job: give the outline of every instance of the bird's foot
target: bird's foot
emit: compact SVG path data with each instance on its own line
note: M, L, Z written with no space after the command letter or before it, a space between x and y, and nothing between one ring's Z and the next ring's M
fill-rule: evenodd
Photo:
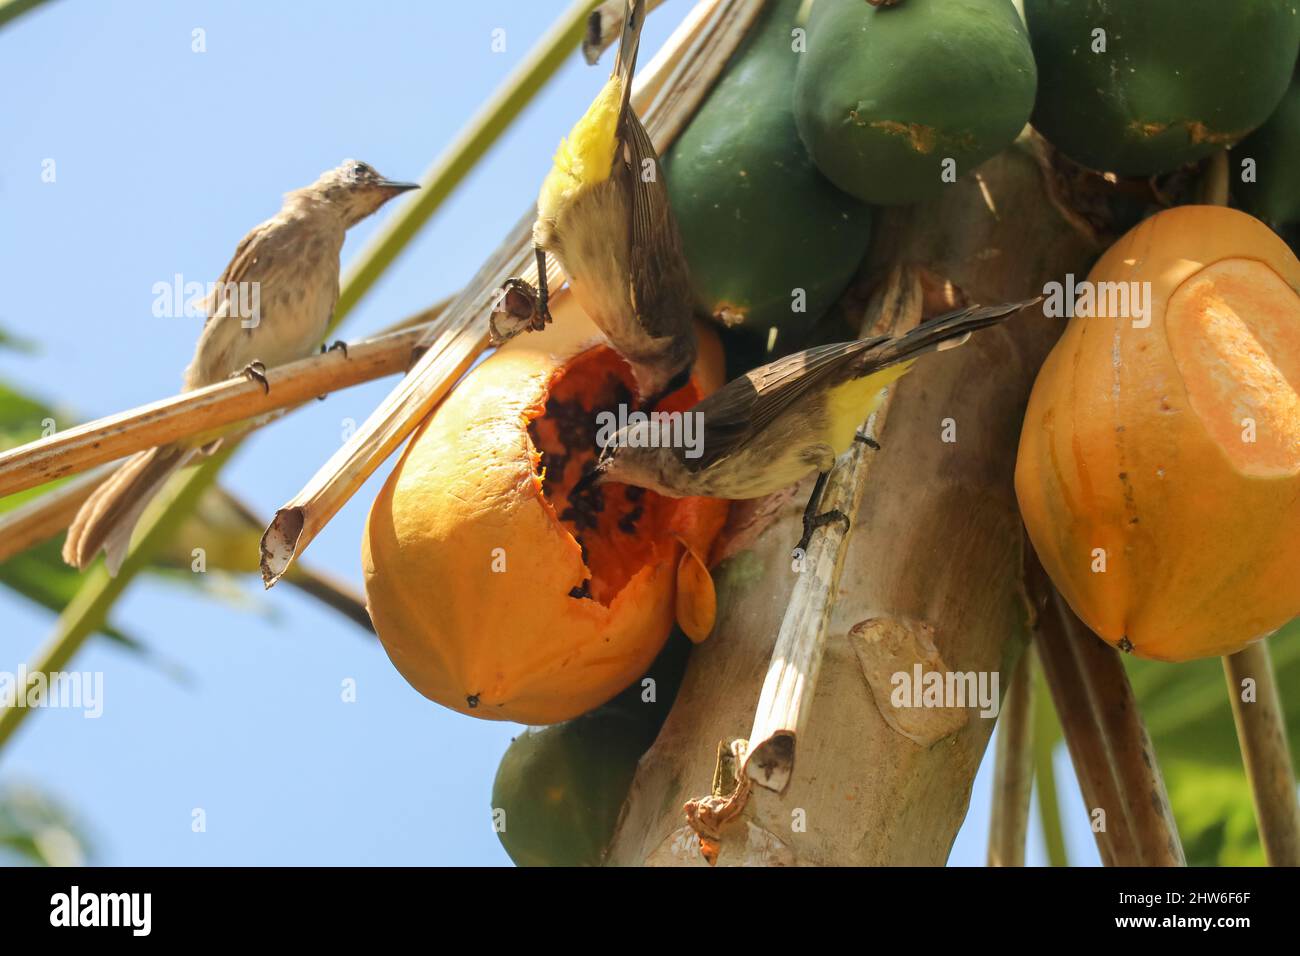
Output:
M266 394L269 394L270 389L266 371L266 367L264 363L260 361L254 360L244 367L238 375L243 377L251 381L259 382L263 387Z
M320 348L320 354L325 354L332 351L338 350L342 351L345 359L349 359L348 347L346 342L342 340L336 340L331 344L327 345L323 343Z
M861 433L856 433L854 437L854 441L866 444L869 448L878 451L882 448L879 443L868 435Z
M806 555L813 534L817 529L838 522L843 522L845 534L849 530L851 523L849 517L837 508L829 511L813 515L805 515L803 522L803 534L796 546L794 552L797 556Z
M496 294L489 322L491 344L496 347L526 331L540 331L551 322L551 316L545 299L539 290L521 278L511 277L506 280Z

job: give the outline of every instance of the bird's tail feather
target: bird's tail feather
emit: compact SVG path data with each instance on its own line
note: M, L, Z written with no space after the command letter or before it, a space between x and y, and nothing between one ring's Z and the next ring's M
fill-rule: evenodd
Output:
M877 368L913 357L924 352L956 347L964 343L971 333L998 323L1025 308L1041 300L1041 295L1037 298L993 306L972 306L946 313L923 323L904 335L885 343L880 350L869 356L870 365Z
M645 15L645 0L627 0L627 9L619 44L614 61L611 75L619 77L622 83L622 95L625 107L630 97L632 79L635 68L639 46L640 33Z
M112 474L84 503L71 524L61 555L67 563L79 569L87 567L102 548L106 554L106 564L110 575L115 576L126 555L133 530L148 502L156 495L168 478L186 464L195 452L191 449L176 445L168 445L135 454Z

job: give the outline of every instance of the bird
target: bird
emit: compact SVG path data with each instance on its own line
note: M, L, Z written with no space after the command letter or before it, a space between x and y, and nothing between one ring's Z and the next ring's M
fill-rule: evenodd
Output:
M517 277L505 281L493 319L493 340L499 343L526 329L541 330L549 321L546 257L554 255L578 304L630 366L639 398L649 407L687 383L697 348L693 325L694 299L687 262L656 150L629 101L645 8L645 0L629 0L612 73L587 111L561 143L540 190L532 236L538 268L537 289ZM497 317L511 325L503 334Z
M881 336L819 346L793 354L739 376L682 414L696 417L699 442L664 442L663 429L649 416L627 424L608 437L595 462L570 494L587 494L592 487L612 482L641 487L669 497L709 497L735 500L762 497L792 485L814 471L820 473L804 512L803 533L795 552L805 552L816 527L849 519L838 511L817 513L823 487L835 460L857 440L879 447L857 428L882 402L883 389L903 376L922 353L957 347L973 332L999 322L1042 299L1033 299L993 306L973 306L947 312L898 337Z
M400 194L419 185L388 180L363 161L349 160L321 174L310 186L286 193L279 213L253 228L239 243L228 265L202 305L207 317L191 361L183 376L183 390L188 391L243 374L260 382L269 392L265 368L304 358L321 345L339 295L340 254L346 231ZM209 435L160 446L131 456L105 480L84 503L71 523L62 551L64 561L80 570L88 567L102 548L109 574L116 575L126 555L133 529L147 504L171 475L200 455L212 453L222 440Z

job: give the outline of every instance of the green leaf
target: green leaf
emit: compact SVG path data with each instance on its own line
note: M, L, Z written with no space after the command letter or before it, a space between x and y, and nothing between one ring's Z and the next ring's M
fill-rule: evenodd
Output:
M1169 664L1126 657L1125 664L1160 759L1183 759L1207 766L1241 768L1241 759L1221 659L1213 658L1177 664ZM1295 620L1267 639L1283 700L1293 760L1300 762L1300 695L1300 619ZM1287 697L1288 688L1298 691Z
M1251 791L1243 766L1222 661L1218 658L1171 664L1126 658L1125 662L1160 763L1189 865L1218 866L1265 865L1265 857L1258 835ZM1285 716L1293 763L1300 765L1300 619L1296 619L1268 639Z
M60 555L61 539L56 538L42 543L0 563L0 584L54 613L60 613L80 587L80 573L64 563ZM76 421L73 415L62 416L46 403L0 381L0 450L22 444L41 437L48 421ZM52 483L0 498L0 514L59 486L62 482ZM145 645L117 628L107 624L99 632L125 647L145 655L149 653Z
M48 421L69 423L74 420L71 416L63 417L54 409L40 400L20 392L0 381L0 451L41 438ZM4 498L5 503L11 498Z
M1218 767L1203 762L1174 759L1161 764L1175 817L1189 866L1264 866L1267 861L1258 836L1251 794L1242 768Z
M60 613L78 590L80 573L65 564L60 555L61 542L58 538L41 543L0 564L0 583L30 600L55 613ZM110 625L101 630L107 636L135 650L143 651L144 647L135 639Z
M1034 754L1035 792L1040 824L1049 866L1069 867L1069 857L1064 837L1053 758L1057 748L1063 741L1062 731L1042 669L1035 658L1034 665Z
M92 852L79 824L69 812L49 796L29 786L9 786L0 792L0 860L6 854L18 857L20 862L43 866L78 866L84 864Z
M203 496L197 509L185 521L149 568L150 573L181 586L197 589L208 597L233 607L268 612L267 605L250 599L229 572L258 573L259 540L264 524L245 506L223 489L214 489ZM37 545L0 563L0 584L51 611L60 614L81 587L82 575L61 560L61 537ZM38 438L50 420L59 420L51 406L0 382L0 448ZM304 568L296 568L288 583L316 585L308 593L365 627L368 623L361 600ZM142 642L108 623L99 632L183 682L190 682L190 675L178 664L159 656ZM0 513L62 485L55 482L0 499ZM194 548L204 549L207 574L191 573ZM70 414L63 421L76 421Z
M63 562L60 555L61 539L52 539L0 563L0 584L54 613L60 613L76 592L80 584L80 573ZM48 421L75 421L72 415L62 418L51 406L0 381L0 451L40 438ZM0 498L0 514L57 487L61 481ZM147 649L136 639L109 624L99 631L123 646L147 654Z
M116 599L176 530L204 492L211 487L218 471L234 451L234 446L224 446L199 465L183 473L166 485L145 511L135 545L126 557L117 577L111 577L101 562L84 572L79 590L60 615L53 633L28 666L28 672L50 674L65 668L75 653L90 635L99 631ZM6 742L30 712L32 708L0 707L0 747Z
M7 348L14 351L32 353L37 351L36 343L32 340L14 335L4 328L0 326L0 349Z
M1124 663L1160 765L1189 866L1265 865L1265 857L1258 837L1251 791L1243 766L1221 658L1211 658L1175 664L1145 660L1124 655ZM1300 767L1300 619L1295 619L1268 639L1282 701L1293 763ZM1056 747L1060 740L1060 726L1040 713L1036 725L1037 770L1043 768L1043 753ZM1044 687L1038 699L1050 708L1050 698Z
M41 5L47 0L0 0L0 27L3 27L22 15Z

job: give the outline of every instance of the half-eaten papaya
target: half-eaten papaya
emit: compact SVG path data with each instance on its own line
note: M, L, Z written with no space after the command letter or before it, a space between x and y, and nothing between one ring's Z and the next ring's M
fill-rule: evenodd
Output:
M1164 211L1140 223L1106 252L1079 289L1074 316L1036 378L1025 418L1015 473L1016 492L1033 547L1057 587L1079 617L1106 641L1142 657L1175 661L1232 653L1300 615L1300 364L1300 261L1269 228L1246 214L1225 207L1185 206Z
M416 433L372 505L361 547L368 604L377 633L395 666L416 689L439 704L476 717L545 725L573 718L609 700L648 668L678 620L693 640L708 636L716 603L706 565L713 540L725 520L728 503L709 499L673 499L615 484L574 490L598 450L599 414L624 405L637 412L630 370L568 294L553 303L554 323L544 331L515 339L472 370ZM660 411L682 411L722 385L724 359L715 331L699 323L700 353L689 384L660 403Z

